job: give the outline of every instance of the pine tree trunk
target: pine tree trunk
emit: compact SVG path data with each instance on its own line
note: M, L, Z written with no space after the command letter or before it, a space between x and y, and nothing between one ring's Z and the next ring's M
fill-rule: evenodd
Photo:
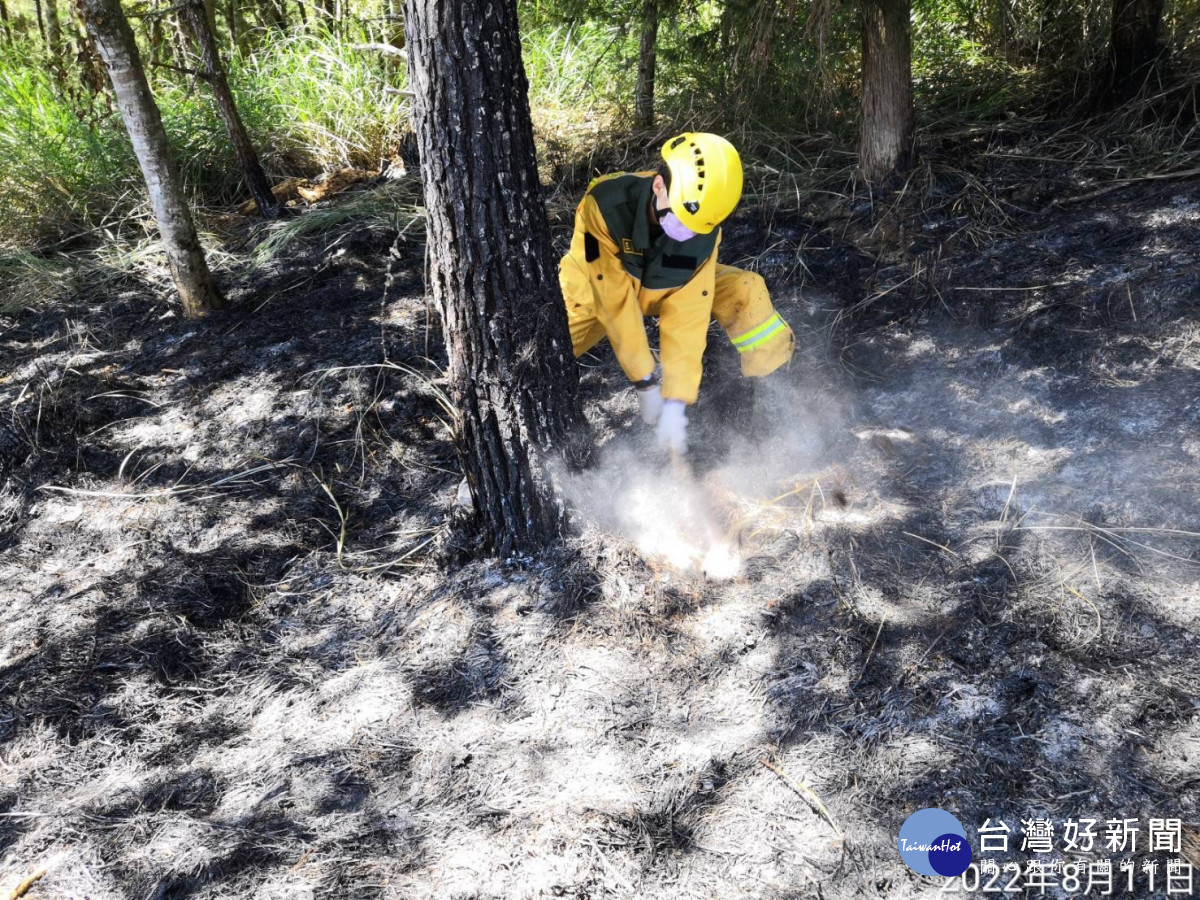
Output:
M658 0L644 0L643 16L635 91L635 128L651 128L654 120L654 97L659 15Z
M514 0L408 0L405 22L414 113L428 219L428 249L432 295L442 314L448 349L451 396L458 411L456 438L459 456L491 547L503 557L534 551L559 537L565 516L551 479L551 455L584 444L584 422L578 398L578 382L539 180Z
M224 306L224 302L215 287L186 201L182 179L172 159L166 133L145 76L132 30L121 9L119 0L79 0L80 14L106 66L123 119L144 177L172 274L187 316L198 316Z
M1119 102L1133 96L1158 75L1163 58L1164 49L1160 41L1161 22L1164 4L1162 0L1113 0L1111 36L1106 83L1109 101Z
M201 59L201 77L210 86L218 112L223 122L251 194L257 205L260 216L269 219L276 217L278 206L255 149L246 130L230 89L215 41L210 14L205 0L187 0L180 9L181 20L195 43Z
M865 0L863 15L862 64L862 121L859 148L859 163L863 176L870 182L880 182L911 167L913 161L914 119L911 66L910 0Z

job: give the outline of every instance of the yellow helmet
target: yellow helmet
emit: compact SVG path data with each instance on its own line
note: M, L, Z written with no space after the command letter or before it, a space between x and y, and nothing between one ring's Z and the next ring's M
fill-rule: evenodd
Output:
M706 234L712 232L735 208L740 199L743 183L743 172L739 154L729 141L716 134L687 132L672 138L666 142L661 152L671 174L668 198L671 210L687 228L697 233Z

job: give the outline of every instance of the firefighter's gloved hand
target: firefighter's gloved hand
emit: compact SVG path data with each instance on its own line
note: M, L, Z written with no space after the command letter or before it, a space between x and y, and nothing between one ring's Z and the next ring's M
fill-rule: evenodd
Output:
M658 422L663 409L664 401L658 384L653 384L648 387L637 389L641 419L648 425L654 425Z
M687 453L687 423L686 408L684 402L679 400L666 400L663 405L657 428L657 440L660 447L665 450L683 455Z

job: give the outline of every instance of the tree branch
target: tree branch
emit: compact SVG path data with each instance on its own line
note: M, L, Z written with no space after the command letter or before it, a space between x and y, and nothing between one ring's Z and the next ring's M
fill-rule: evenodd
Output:
M373 42L353 45L353 49L360 50L374 50L389 55L398 57L406 61L408 60L408 54L406 50L382 43Z
M211 74L203 71L189 69L171 64L160 62L154 62L151 67L158 68L162 68L178 72L187 75L196 77L207 82L211 79Z

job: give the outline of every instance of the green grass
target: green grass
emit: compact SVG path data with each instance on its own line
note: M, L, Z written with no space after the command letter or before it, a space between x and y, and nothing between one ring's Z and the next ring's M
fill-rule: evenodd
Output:
M629 31L593 23L570 25L548 26L526 33L523 42L523 59L530 86L530 102L535 118L547 125L567 121L575 123L610 119L633 95L635 70L624 64L631 52L636 52L636 42Z
M144 234L145 192L137 164L119 118L103 97L81 96L71 71L63 88L33 52L19 50L0 59L0 248L25 249L53 244L75 234L102 227L117 236ZM270 176L311 175L345 166L376 168L382 158L393 154L408 121L404 97L385 88L403 89L405 68L323 35L292 35L264 45L252 56L227 59L230 81L243 118ZM226 206L245 198L241 176L206 88L161 69L154 71L153 89L176 156L197 206Z
M122 197L127 197L126 208L135 203L139 185L129 177L135 173L135 161L125 136L102 120L96 125L92 119L103 112L103 104L94 104L79 116L40 61L18 50L0 57L0 199L0 245L18 249L92 227L115 213Z
M815 158L852 150L857 124L859 54L854 9L829 3L828 45L820 52L807 7L766 4L767 20L759 21L756 4L684 4L663 20L659 31L658 135L633 134L629 127L638 47L637 23L616 23L616 15L564 24L558 0L523 0L527 25L522 44L544 176L571 185L602 170L636 165L652 154L654 142L673 130L707 128L730 134L751 162L761 163L765 177L812 170ZM60 84L30 39L0 53L0 251L71 250L103 243L141 243L154 234L140 174L119 116L106 95L89 94L72 62ZM354 50L354 39L298 28L286 34L250 33L246 53L223 51L238 106L270 177L310 176L348 166L372 169L395 152L409 121L405 64L374 52ZM920 0L914 7L914 77L922 133L1030 112L1030 104L1053 95L1044 70L996 59L981 10L954 0ZM195 207L201 212L226 210L248 196L206 86L161 66L150 70L155 94ZM751 18L725 27L726 8ZM1081 16L1102 0L1075 0ZM1019 38L1028 45L1029 15Z

